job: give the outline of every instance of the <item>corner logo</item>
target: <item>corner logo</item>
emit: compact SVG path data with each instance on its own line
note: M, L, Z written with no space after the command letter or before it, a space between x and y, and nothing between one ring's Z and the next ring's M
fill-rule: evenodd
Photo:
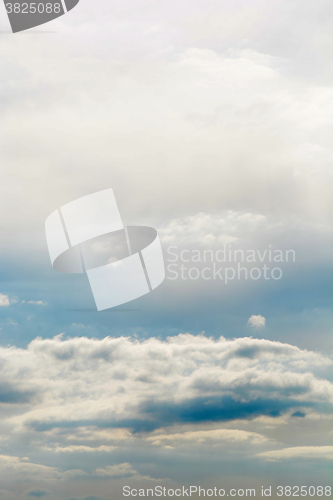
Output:
M48 217L45 224L47 242L52 265L55 270L62 272L87 274L98 311L114 307L128 302L148 293L160 285L165 280L165 270L161 244L156 230L152 228L143 226L124 226L117 205L112 189L108 189L80 198L63 206Z
M33 1L17 0L7 1L9 0L4 0L4 2L11 26L13 33L22 31L44 24L57 18L65 14L76 6L79 2L79 0L39 0Z

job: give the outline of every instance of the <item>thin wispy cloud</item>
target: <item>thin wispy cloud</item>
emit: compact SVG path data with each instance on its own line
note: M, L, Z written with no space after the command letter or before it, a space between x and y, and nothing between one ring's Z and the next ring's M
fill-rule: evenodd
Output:
M38 305L43 306L47 305L47 303L40 300L38 301L27 300L29 301L24 300L20 303L24 304L24 303L32 305Z

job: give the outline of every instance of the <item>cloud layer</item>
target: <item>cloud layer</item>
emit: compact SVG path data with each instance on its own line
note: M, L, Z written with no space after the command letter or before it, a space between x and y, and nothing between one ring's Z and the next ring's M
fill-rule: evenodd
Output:
M310 438L307 446L287 447L280 441L282 434L277 430L286 426L297 429L302 421L306 425L317 420L325 428L332 399L332 385L328 379L332 361L320 354L277 342L247 338L228 340L181 334L163 341L156 338L141 341L128 337L96 339L78 338L63 340L61 335L52 339L35 339L26 349L0 348L1 378L0 399L3 417L0 438L1 447L0 464L1 474L9 478L15 476L21 488L28 480L30 491L56 491L60 482L69 490L87 477L94 486L96 478L116 480L127 477L133 482L156 481L161 475L153 466L155 454L176 454L177 460L190 453L194 459L209 449L213 458L219 450L224 450L224 459L233 460L233 455L253 456L258 463L295 459L328 460L332 450L322 443L322 437ZM175 472L169 470L163 481L177 481ZM53 465L62 457L65 468ZM143 452L146 457L146 466L139 458ZM94 456L93 462L85 460L86 456ZM132 455L132 461L123 459Z
M263 414L278 414L290 408L324 406L330 401L331 386L324 375L332 363L320 354L304 351L292 346L271 341L246 338L227 340L222 337L216 341L203 336L195 337L183 334L163 342L155 338L143 341L133 340L124 337L99 340L80 338L63 340L59 337L49 340L35 339L26 350L14 349L1 349L2 369L2 399L11 398L17 403L31 401L31 405L19 416L14 418L23 425L29 425L41 430L54 427L73 427L97 420L101 426L140 428L157 428L165 418L165 424L189 419L208 420L224 420L238 417L237 413L246 418Z

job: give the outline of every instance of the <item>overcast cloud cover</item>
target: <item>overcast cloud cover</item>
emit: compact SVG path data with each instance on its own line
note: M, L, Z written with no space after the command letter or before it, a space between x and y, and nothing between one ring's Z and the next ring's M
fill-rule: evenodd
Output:
M122 485L189 484L259 487L263 484L329 484L332 453L331 410L331 267L332 3L327 0L220 1L80 0L79 5L64 17L26 33L11 35L3 3L0 7L1 99L0 263L0 407L0 498L6 500L34 498L108 500L119 499ZM167 265L171 263L171 252L217 250L224 247L263 252L268 249L295 250L296 260L280 263L284 277L276 281L167 280L156 291L128 305L131 310L96 313L86 277L57 274L50 265L44 234L44 220L55 209L72 200L109 187L113 188L125 224L151 225L159 231Z

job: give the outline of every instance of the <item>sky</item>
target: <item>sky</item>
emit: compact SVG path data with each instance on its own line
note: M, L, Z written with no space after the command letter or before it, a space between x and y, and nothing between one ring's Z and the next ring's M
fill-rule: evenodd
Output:
M26 32L12 34L3 3L0 7L1 101L0 262L0 498L4 500L50 499L55 500L121 500L123 486L146 488L197 485L207 488L260 488L281 485L328 486L331 481L332 440L331 187L332 81L332 4L327 0L218 1L83 0L65 16ZM58 274L51 266L45 235L45 220L53 211L75 199L112 187L124 224L155 227L162 243L166 269L166 281L151 293L118 308L97 312L86 275ZM262 269L264 262L269 268L269 279L243 277L254 268ZM220 252L238 250L245 260L219 261ZM237 269L239 263L244 269L240 280L225 268ZM270 275L275 267L282 271L279 280Z

